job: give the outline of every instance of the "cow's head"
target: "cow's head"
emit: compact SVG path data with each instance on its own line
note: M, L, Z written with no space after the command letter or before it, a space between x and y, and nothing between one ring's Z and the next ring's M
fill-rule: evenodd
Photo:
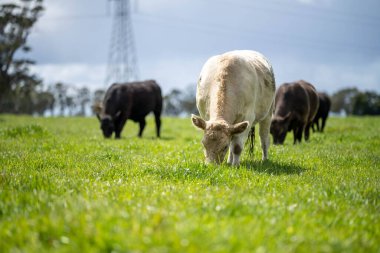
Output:
M115 129L114 122L111 117L112 116L106 115L102 115L104 116L100 116L99 118L101 126L100 127L102 131L105 138L110 138L112 135Z
M232 136L239 134L243 132L247 129L249 125L248 121L241 122L233 125L231 125L224 121L206 121L196 115L192 115L192 121L193 125L200 129L204 130L204 136L202 140L202 143L204 147L205 158L207 163L214 163L218 164L222 163L229 147L231 140Z
M280 145L284 143L289 127L290 119L290 113L288 113L285 117L275 116L272 119L270 129L270 133L272 134L273 138L273 142L275 145L280 144Z
M102 131L105 138L110 138L112 135L115 129L114 122L111 116L104 113L103 112L103 108L101 104L96 104L92 106L92 108L95 113L97 117L100 122L100 127Z

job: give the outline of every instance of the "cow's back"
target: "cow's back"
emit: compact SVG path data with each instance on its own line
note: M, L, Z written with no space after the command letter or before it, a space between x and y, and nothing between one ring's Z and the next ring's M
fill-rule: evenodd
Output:
M319 99L315 87L311 84L302 80L301 80L297 82L304 88L307 93L309 101L309 109L308 122L311 123L317 113L319 106Z
M114 83L108 89L105 94L103 101L103 106L102 111L103 109L103 114L108 115L112 117L114 117L117 112L119 111L122 106L122 102L119 91L121 90L123 85L122 84Z
M131 83L127 84L129 89L125 92L131 94L132 102L132 108L131 112L130 119L137 121L144 117L151 112L157 111L161 112L162 106L162 97L161 90L157 83L153 80L147 80L149 81Z
M312 121L317 111L319 102L316 93L314 86L306 82L301 80L296 82L290 83L285 83L280 86L277 91L275 101L276 106L275 111L275 116L284 117L290 113L292 119L297 121L306 123Z
M276 92L275 101L275 106L276 104L274 115L277 117L283 117L290 116L292 121L303 122L307 122L308 117L310 109L308 95L304 88L297 82L292 83L285 83L280 86Z
M329 97L326 93L318 93L319 101L319 107L316 118L317 117L320 118L320 117L325 118L327 118L329 112L331 107L331 101Z
M207 120L218 117L222 114L230 118L231 123L239 122L247 119L251 122L260 120L270 113L270 109L273 102L275 87L274 75L270 63L259 53L252 51L244 51L233 51L220 55L214 56L207 61L202 69L197 89L197 106L201 116Z
M104 101L104 109L107 114L113 116L119 111L128 111L129 116L127 117L135 121L139 121L149 113L153 111L161 112L162 108L162 97L161 90L158 84L153 80L148 80L148 81L114 84L107 90Z

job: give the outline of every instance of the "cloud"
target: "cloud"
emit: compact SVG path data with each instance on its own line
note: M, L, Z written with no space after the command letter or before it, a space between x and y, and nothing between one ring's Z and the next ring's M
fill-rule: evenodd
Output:
M305 62L300 60L283 57L279 60L273 59L272 63L274 67L277 85L277 87L286 82L290 82L302 79L310 82L315 85L319 91L325 91L331 94L342 88L357 86L360 90L368 90L380 92L380 58L372 62L358 64L355 62L351 64L335 63ZM190 84L196 84L201 68L208 57L197 56L186 58L174 57L159 58L143 63L144 67L140 73L140 80L154 79L161 85L164 95L174 88L183 89ZM37 65L32 68L32 72L43 78L45 84L54 84L58 82L62 82L79 88L85 86L92 90L109 88L104 82L106 70L106 64L92 64L72 63L70 64L49 64Z
M105 72L106 66L100 64L96 65L92 64L44 64L38 65L32 67L31 71L36 74L44 80L44 83L50 85L55 83L60 82L71 85L75 85L77 87L81 87L85 86L93 90L100 88L105 88L104 82Z
M142 74L142 79L155 79L160 84L163 89L163 92L166 93L175 88L182 89L186 87L187 85L196 83L202 66L204 62L201 57L197 57L184 59L182 58L171 57L169 58L161 58L156 61L148 62L145 67L145 70Z
M178 0L174 1L170 0L162 0L146 1L142 1L134 0L136 1L132 1L132 9L137 11L140 12L154 13L169 9L174 9L192 2L193 1L187 0Z
M197 82L198 76L203 63L203 59L197 58L187 59L167 57L149 61L145 63L142 71L140 71L140 80L154 79L161 85L164 94L175 88L180 89L184 88L188 85ZM106 65L104 64L93 64L71 63L69 64L44 64L33 66L31 71L43 79L44 83L48 85L54 84L60 82L77 87L81 87L85 86L92 90L109 88L105 83Z
M233 49L251 49L260 51L269 57L273 64L278 83L304 79L316 84L320 89L332 92L349 85L356 85L361 89L374 89L380 92L380 60L374 60L377 48L374 43L378 37L378 33L373 32L371 27L361 27L355 19L342 22L331 16L336 12L325 13L326 6L331 5L337 10L344 7L334 0L288 0L276 7L269 3L248 4L250 1L224 1L217 5L204 1L180 0L176 1L166 0L144 1L132 0L132 7L138 1L139 13L133 16L137 52L141 79L155 79L162 85L164 93L173 88L181 88L197 81L200 69L209 56ZM46 1L46 13L41 19L36 32L31 33L30 42L32 47L31 58L36 60L38 64L34 68L47 84L58 82L71 83L80 86L85 85L92 89L104 86L107 57L112 25L112 15L107 16L107 7L113 7L108 3L116 1L70 0L62 1ZM351 13L352 8L363 8L364 14L377 8L366 8L352 0L344 6L346 13ZM291 8L290 15L282 15L288 13L286 8L281 8L287 3L297 3L301 9ZM308 13L300 12L300 15L293 15L297 11L307 10L309 6L314 15L308 19ZM361 45L373 45L375 52L362 48Z
M323 64L317 65L315 69L311 78L317 80L321 83L324 90L335 91L342 88L347 87L351 87L355 86L360 90L370 90L380 92L380 59L367 65L331 65Z
M331 63L327 62L306 62L296 58L292 59L286 58L285 57L280 60L272 62L273 64L277 82L277 87L285 82L290 82L302 79L315 85L318 90L333 93L340 89L354 86L361 90L370 90L380 92L380 58L377 59L371 62L351 62L346 63L340 62Z
M31 72L42 78L45 85L53 85L59 82L63 83L72 88L77 88L86 87L93 91L97 89L107 89L110 85L105 83L106 69L106 64L92 64L70 63L68 64L46 64L36 65L31 68ZM185 63L178 60L168 60L170 59L153 62L149 62L140 75L140 80L155 79L160 85L164 94L168 93L173 88L181 89L190 83L197 80L198 71L195 64Z
M298 2L302 4L311 5L325 5L329 6L331 5L333 0L295 0Z

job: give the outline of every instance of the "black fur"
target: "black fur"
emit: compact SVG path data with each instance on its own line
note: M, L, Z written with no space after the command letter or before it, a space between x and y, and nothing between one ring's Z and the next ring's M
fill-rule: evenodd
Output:
M156 131L157 137L160 137L160 132L161 122L160 117L162 109L162 99L161 90L158 84L153 80L147 80L149 81L114 84L107 90L103 103L103 107L100 113L97 115L101 123L101 128L105 137L108 138L112 136L113 132L115 133L115 138L121 138L121 132L127 120L129 119L140 124L140 128L138 136L141 137L146 124L145 118L150 112L154 112L156 127Z

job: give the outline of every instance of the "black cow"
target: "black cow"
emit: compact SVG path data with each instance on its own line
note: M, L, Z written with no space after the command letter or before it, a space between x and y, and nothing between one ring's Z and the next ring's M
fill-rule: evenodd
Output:
M161 122L160 117L162 109L162 100L161 89L157 83L153 80L148 80L148 81L117 84L113 84L107 91L102 105L98 106L94 106L94 110L101 124L101 127L104 137L110 138L115 131L115 138L118 139L125 124L128 119L138 122L140 126L138 136L141 137L146 124L145 118L148 113L153 112L155 117L156 129L157 137L160 137L160 130Z
M316 115L314 118L312 126L313 131L315 131L314 126L315 125L318 132L323 132L325 125L331 106L331 101L329 97L326 93L320 93L319 91L318 95L319 101L319 107ZM321 118L321 128L319 123Z
M283 144L286 136L287 132L293 130L294 138L294 145L297 141L301 142L303 131L305 134L305 140L309 140L309 135L310 127L318 109L319 103L317 93L313 85L301 80L296 82L283 84L277 89L275 99L275 110L271 124L270 132L273 136L274 144Z

